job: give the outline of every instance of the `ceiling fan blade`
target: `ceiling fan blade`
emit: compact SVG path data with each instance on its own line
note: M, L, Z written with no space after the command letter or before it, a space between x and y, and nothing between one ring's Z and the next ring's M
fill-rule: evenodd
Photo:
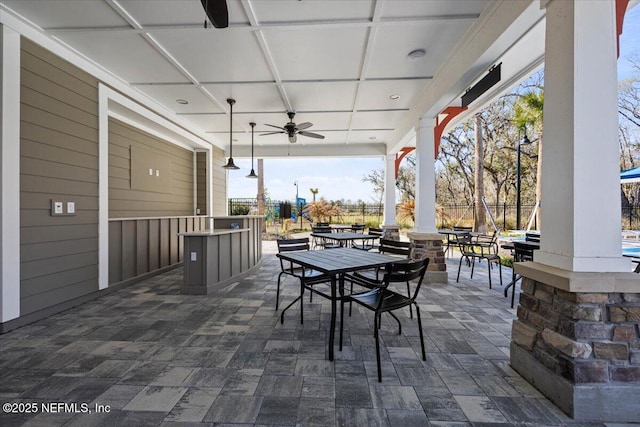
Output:
M282 127L269 124L264 124L267 126L268 126L280 129L284 131L285 131L285 128Z
M315 138L322 139L326 138L324 136L316 133L304 131L301 131L297 133L304 136Z
M309 122L306 122L298 124L297 123L296 128L300 131L306 129L312 126L313 124Z
M259 134L259 136L271 135L275 134L279 134L286 133L285 131L272 131L274 132L270 132Z
M297 134L292 134L294 135L289 135L289 142L292 143L296 143L297 141Z
M226 0L201 0L204 9L207 16L215 28L228 28L228 12Z

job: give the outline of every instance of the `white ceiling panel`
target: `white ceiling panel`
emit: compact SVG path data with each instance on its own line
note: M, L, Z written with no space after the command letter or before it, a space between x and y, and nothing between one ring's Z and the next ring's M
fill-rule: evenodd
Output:
M178 114L202 112L207 113L218 113L225 112L220 107L194 85L190 84L184 84L182 85L146 85L138 86L137 89L153 98ZM188 102L187 105L176 102L179 98Z
M103 67L130 83L143 82L187 82L186 78L146 41L140 35L132 34L90 32L86 33L71 33L59 34L57 37Z
M228 31L213 29L209 31L192 32L188 31L166 32L151 33L160 43L182 66L186 67L197 80L204 83L213 82L273 81L274 79L266 63L262 52L253 33L249 31Z
M128 26L127 22L116 13L107 3L100 1L54 0L2 0L2 3L23 16L27 16L29 20L44 29L49 29L75 27L87 28L98 27L113 27Z
M320 80L335 79L359 79L368 29L364 27L357 28L342 28L299 30L265 30L264 34L275 63L283 80L303 80L316 79Z
M294 109L298 111L336 111L353 110L357 87L357 82L316 82L314 83L287 83L283 85Z
M192 123L204 132L220 132L224 131L228 132L229 128L229 117L225 114L187 114L182 116L182 118Z
M144 26L169 25L192 25L194 24L203 25L206 18L206 16L200 0L187 1L183 0L164 0L160 1L138 0L118 0L122 7L135 17L140 24ZM229 19L230 25L242 24L247 25L249 21L239 0L228 0Z
M387 129L394 128L406 112L404 111L376 111L372 112L357 112L353 114L352 129L356 130L375 129Z
M413 18L418 17L472 14L479 14L485 6L487 2L486 0L433 0L426 1L405 0L394 0L383 3L381 20L399 18Z
M365 20L369 19L373 12L373 0L343 1L338 5L336 0L315 0L311 1L289 0L277 0L275 1L256 1L252 2L253 8L259 23L272 22L300 22L323 21L358 20Z
M282 112L286 111L286 107L278 90L277 86L273 83L256 83L254 84L217 84L203 85L212 95L222 103L226 103L226 98L232 98L236 100L234 107L234 112Z
M402 26L391 26L379 28L375 40L370 63L367 72L366 78L397 77L428 77L433 76L446 57L466 30L467 26L471 22L451 21L453 22L442 21ZM410 52L417 49L424 49L427 53L421 60L413 61L409 60L407 56Z
M356 106L357 110L370 109L368 110L383 109L397 109L408 108L411 106L414 99L431 80L421 79L419 80L398 80L384 81L376 80L362 82L360 88L358 102ZM400 95L398 99L390 99L390 95Z
M379 143L383 143L387 142L393 131L362 131L352 130L350 133L348 143L366 144Z

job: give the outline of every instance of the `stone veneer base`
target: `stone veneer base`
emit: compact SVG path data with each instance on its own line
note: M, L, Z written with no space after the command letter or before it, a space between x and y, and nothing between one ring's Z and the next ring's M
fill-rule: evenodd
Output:
M570 272L534 262L516 264L516 272L522 275L521 292L517 312L518 319L513 321L510 360L513 368L565 412L577 420L607 422L640 422L640 281L635 273Z
M510 359L511 367L567 414L576 420L583 421L632 422L640 422L640 384L632 384L616 385L591 383L578 385L572 383L544 366L529 352L512 342L511 344Z
M425 284L434 285L443 284L443 285L448 283L448 271L427 271L425 274Z

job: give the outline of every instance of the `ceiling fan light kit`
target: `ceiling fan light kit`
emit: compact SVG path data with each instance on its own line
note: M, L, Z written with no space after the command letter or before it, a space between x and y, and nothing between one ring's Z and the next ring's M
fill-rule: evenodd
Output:
M233 105L235 104L235 100L231 98L227 98L227 102L230 106L230 129L229 133L230 147L230 152L229 150L230 155L227 163L222 167L225 169L239 169L239 167L234 163L232 150L233 150L232 128L233 114Z
M293 120L296 113L290 110L287 114L289 118L289 122L282 127L270 124L266 124L264 125L280 129L279 131L268 132L259 135L262 136L282 133L287 135L290 143L297 143L297 135L300 135L313 138L320 139L324 139L324 136L313 132L305 131L310 127L314 125L309 122L304 122L297 125Z

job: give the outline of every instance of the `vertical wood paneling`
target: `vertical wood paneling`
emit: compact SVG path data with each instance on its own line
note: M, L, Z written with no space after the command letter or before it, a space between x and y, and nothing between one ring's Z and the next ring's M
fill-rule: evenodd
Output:
M149 220L149 267L150 271L156 270L160 268L160 220L156 219L151 219L153 220Z
M136 223L136 275L140 275L151 271L149 268L149 220L138 220Z
M122 281L122 243L121 239L122 233L122 223L118 222L109 222L109 283L114 283Z
M165 267L170 265L170 238L169 234L170 228L170 223L169 219L160 219L160 267Z
M136 221L124 221L122 224L122 231L121 229L122 236L121 240L122 250L122 281L136 276L136 244L137 240L136 233Z

